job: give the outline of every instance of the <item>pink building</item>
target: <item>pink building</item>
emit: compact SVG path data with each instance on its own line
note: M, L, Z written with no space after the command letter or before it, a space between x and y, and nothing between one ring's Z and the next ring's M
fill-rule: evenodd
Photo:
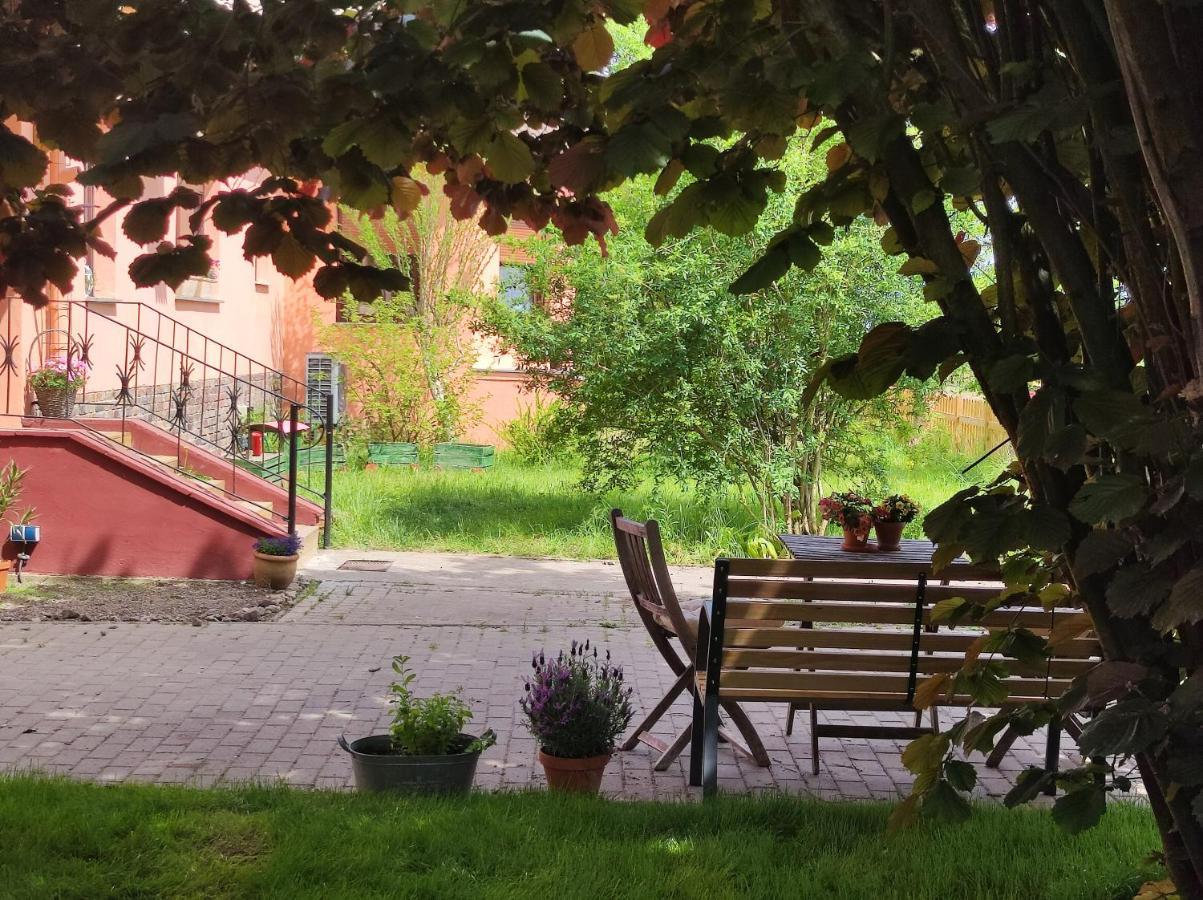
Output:
M286 533L291 526L316 545L327 517L324 422L326 395L338 406L337 365L317 346L314 321L334 322L336 305L317 296L308 282L282 277L267 259L245 260L240 239L211 229L213 266L207 277L190 279L177 289L135 287L128 264L149 249L129 239L118 214L101 224L102 236L116 251L116 259L89 256L70 290L37 311L13 295L0 301L0 465L12 458L28 472L23 503L37 506L44 537L29 559L31 571L239 578L249 575L251 537ZM461 440L498 444L498 430L524 403L525 378L508 359L479 341L471 397L483 411L482 420ZM57 357L88 371L68 416L46 417L54 403L27 384L29 373ZM77 184L78 167L54 152L47 182L71 184L76 204L100 209L110 201L101 191ZM290 501L285 449L294 405L299 445L295 498ZM505 266L521 263L499 246L488 263L487 281L496 286ZM174 179L158 178L146 181L145 197L166 196L176 185ZM182 217L170 224L167 239L192 231ZM9 542L1 553L8 560L24 549Z

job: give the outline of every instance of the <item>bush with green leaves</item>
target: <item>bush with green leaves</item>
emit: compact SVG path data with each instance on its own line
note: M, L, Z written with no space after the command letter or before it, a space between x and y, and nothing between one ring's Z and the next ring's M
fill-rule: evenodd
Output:
M480 752L495 743L496 737L489 729L478 738L470 738L462 733L473 714L467 703L455 694L437 693L425 698L417 698L409 689L416 676L407 666L410 657L398 656L393 659L392 668L399 678L390 685L392 716L390 731L393 752L400 754L415 756L445 755L468 752Z
M501 428L501 437L519 460L528 465L543 465L569 456L571 452L571 443L561 418L564 409L563 404L555 400L545 401L536 395L531 404L521 407L515 416Z
M587 487L623 487L648 468L658 476L693 481L713 493L733 485L748 486L770 531L820 531L817 507L825 483L881 468L882 435L900 426L923 395L918 381L884 399L851 401L826 388L809 389L816 372L832 357L855 349L866 327L892 319L920 322L927 314L920 292L883 259L872 223L859 222L830 235L829 256L806 275L796 270L779 285L746 296L729 293L725 287L763 253L774 232L793 216L793 204L784 196L770 196L762 225L740 237L711 232L650 247L642 233L653 227L658 203L650 181L638 180L608 196L621 230L608 243L605 257L593 244L568 249L557 241L536 238L523 243L533 258L529 282L547 299L565 282L573 286L568 301L515 310L499 302L485 308L480 325L519 357L538 384L564 403L554 423L571 437L585 462ZM799 191L818 180L824 170L823 155L794 140L781 160L789 184Z

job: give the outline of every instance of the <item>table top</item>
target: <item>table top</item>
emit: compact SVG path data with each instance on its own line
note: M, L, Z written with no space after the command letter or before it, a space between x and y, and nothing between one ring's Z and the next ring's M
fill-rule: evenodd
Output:
M911 569L914 576L931 573L931 559L936 545L925 539L902 539L899 551L877 552L875 542L869 541L869 552L853 552L841 550L842 538L833 536L781 534L779 538L793 558L803 560L841 562L864 569L866 577L872 577L872 567L888 564L892 567L903 566ZM991 568L973 565L967 558L962 557L940 571L958 579L990 579L998 577Z

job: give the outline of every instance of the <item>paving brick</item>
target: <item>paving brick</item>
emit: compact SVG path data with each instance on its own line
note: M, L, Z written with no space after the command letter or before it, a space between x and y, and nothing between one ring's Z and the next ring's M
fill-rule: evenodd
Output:
M338 572L338 553L322 553L310 565L310 575L323 579L317 591L276 622L204 625L125 624L100 639L97 628L62 623L0 624L0 769L62 772L78 778L196 784L257 781L344 790L352 784L349 760L335 745L340 733L351 738L387 730L390 658L409 654L419 693L461 687L475 710L474 728L493 727L500 740L481 760L476 785L487 790L545 786L535 743L523 725L517 702L534 652L553 652L587 636L624 665L641 710L651 706L671 684L672 677L631 608L615 565L426 554L368 554L394 561L387 573ZM822 739L820 775L812 777L807 715L798 714L793 735L785 736L786 706L747 705L773 763L768 769L720 748L720 789L735 792L776 792L836 799L895 798L908 793L913 777L898 760L904 742ZM697 800L701 792L688 786L688 751L663 773L651 769L657 752L642 745L612 761L602 788L615 798ZM999 798L1022 769L1043 759L1043 738L1039 733L1019 740L998 771L981 768L978 795ZM682 697L654 732L669 741L690 723L691 705ZM822 712L832 723L913 722L902 713ZM708 591L708 569L673 570L681 594L700 597ZM945 709L946 726L964 713Z

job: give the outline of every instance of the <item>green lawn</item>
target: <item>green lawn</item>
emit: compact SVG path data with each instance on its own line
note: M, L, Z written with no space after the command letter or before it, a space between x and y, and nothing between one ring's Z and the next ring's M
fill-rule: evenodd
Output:
M1131 897L1142 881L1159 873L1139 861L1159 843L1146 809L1114 804L1099 827L1075 838L1058 831L1046 812L981 806L965 826L927 826L894 835L884 833L886 805L727 797L713 804L657 804L583 800L540 793L477 795L458 801L396 800L362 795L270 789L210 790L141 786L104 786L56 780L9 778L0 784L0 896L27 898L261 898L680 898L939 898L1057 898L1061 900Z
M719 499L679 484L656 484L648 479L632 490L592 494L579 488L580 470L569 463L525 467L507 453L500 453L495 467L481 472L399 468L335 473L335 545L370 549L425 550L586 559L614 558L607 515L615 505L634 518L655 518L660 522L670 562L708 564L718 555L744 555L742 542L758 532L758 510L732 490ZM924 446L891 448L888 461L889 488L909 494L928 510L971 481L958 473L967 460L941 447ZM994 460L972 473L977 478L994 477L1002 463ZM909 537L922 535L917 522L908 531ZM836 484L832 488L859 486Z

